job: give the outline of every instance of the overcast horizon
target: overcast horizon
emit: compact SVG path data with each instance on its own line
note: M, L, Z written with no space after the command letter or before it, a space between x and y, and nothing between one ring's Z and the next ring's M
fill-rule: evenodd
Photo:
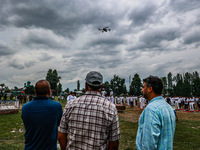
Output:
M104 81L110 81L115 74L129 82L129 74L132 78L136 72L142 79L150 75L155 75L161 77L166 76L171 71L173 76L179 73L192 72L196 71L200 73L200 0L194 0L189 1L185 0L174 1L172 0L159 0L155 1L151 0L131 1L121 0L117 1L111 0L93 1L95 0L75 1L70 0L64 1L45 0L43 1L36 0L32 1L22 0L3 0L0 6L0 83L3 83L10 88L17 87L22 87L28 80L34 85L37 80L45 79L48 69L56 69L62 78L60 81L64 90L69 87L71 91L77 88L77 80L80 80L81 90L84 86L84 81L86 74L90 71L99 71L104 76ZM110 32L102 32L97 29L102 28L107 26L110 28Z

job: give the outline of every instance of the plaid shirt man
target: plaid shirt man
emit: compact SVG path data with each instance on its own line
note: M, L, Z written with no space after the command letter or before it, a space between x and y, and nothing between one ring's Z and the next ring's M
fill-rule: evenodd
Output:
M87 91L84 95L68 103L65 108L63 116L60 123L59 132L66 133L69 137L67 144L66 149L85 149L90 150L107 149L109 141L115 141L119 140L120 136L119 127L118 116L117 111L115 105L111 103L102 97L100 93L95 91Z

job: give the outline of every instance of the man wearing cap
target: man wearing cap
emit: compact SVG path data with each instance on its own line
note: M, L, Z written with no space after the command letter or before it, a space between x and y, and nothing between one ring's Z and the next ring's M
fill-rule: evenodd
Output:
M62 150L69 149L74 149L95 150L100 149L105 150L103 149L117 150L119 143L118 141L120 137L118 117L117 110L114 104L113 104L101 96L101 91L103 79L102 75L98 72L92 71L87 74L85 81L86 80L85 86L86 92L84 95L74 100L69 102L65 107L64 113L62 117L59 129L59 133L58 138Z

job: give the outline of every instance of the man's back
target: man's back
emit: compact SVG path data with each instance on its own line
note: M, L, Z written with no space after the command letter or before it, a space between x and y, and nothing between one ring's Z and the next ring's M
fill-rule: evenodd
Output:
M59 125L61 117L62 117L62 106L60 103L53 101L50 100L46 97L37 97L32 101L28 103L24 104L23 108L22 109L22 117L26 131L25 136L25 149L41 149L39 150L46 149L57 149L56 145L57 141L57 126Z
M99 95L101 94L97 92L91 91L90 92L86 92L86 94L71 102L66 105L63 116L61 122L59 131L63 133L67 133L69 136L69 140L67 144L67 148L72 149L107 149L109 141L115 141L119 139L119 131L118 116L117 111L115 105L111 103Z

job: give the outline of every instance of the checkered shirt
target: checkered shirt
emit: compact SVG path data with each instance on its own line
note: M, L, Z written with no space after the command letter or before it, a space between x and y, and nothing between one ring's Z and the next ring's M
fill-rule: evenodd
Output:
M118 117L116 106L105 99L101 97L100 93L93 91L87 91L84 95L74 100L69 102L65 107L64 111L59 128L59 132L68 134L69 137L66 149L72 150L70 149L98 150L102 149L103 150L108 148L108 141L114 141L119 140L120 136Z

